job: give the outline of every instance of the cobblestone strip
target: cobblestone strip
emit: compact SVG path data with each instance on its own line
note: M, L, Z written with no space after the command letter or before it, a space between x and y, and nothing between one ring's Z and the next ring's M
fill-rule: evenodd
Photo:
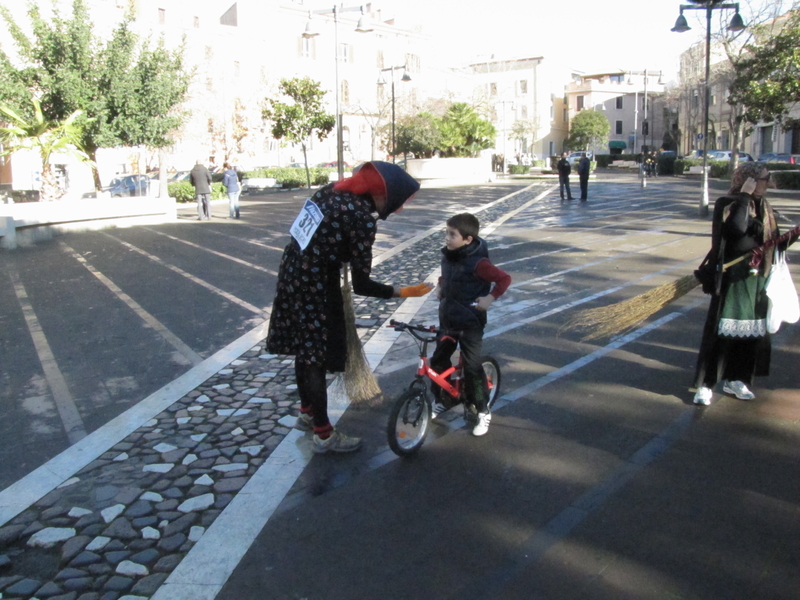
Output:
M0 599L14 600L145 600L153 594L292 428L297 399L292 360L266 354L257 345L199 386L0 528ZM375 278L404 286L425 279L440 263L441 236L430 235L375 268ZM372 336L401 301L364 300L357 304L357 313L366 337ZM481 220L486 224L530 200L538 190L534 188L514 195L482 212Z

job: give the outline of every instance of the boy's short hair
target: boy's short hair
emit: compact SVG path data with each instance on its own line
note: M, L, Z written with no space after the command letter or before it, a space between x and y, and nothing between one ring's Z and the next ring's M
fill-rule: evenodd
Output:
M446 225L457 230L462 237L462 238L471 237L477 239L480 227L479 220L472 213L461 213L451 217L446 221Z

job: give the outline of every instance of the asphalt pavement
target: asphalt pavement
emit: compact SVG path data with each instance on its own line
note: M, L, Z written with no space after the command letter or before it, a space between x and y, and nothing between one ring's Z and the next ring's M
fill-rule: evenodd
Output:
M412 379L414 345L382 326L392 317L435 323L435 301L358 302L357 316L386 401L375 406L353 406L335 389L331 399L339 428L365 438L365 449L349 456L311 456L307 438L291 428L296 407L291 361L263 353L262 338L281 248L302 197L289 194L247 198L241 222L216 219L209 224L192 222L190 210L178 224L66 236L1 258L11 286L2 286L3 488L0 497L0 590L3 598L301 599L443 598L798 598L799 408L797 366L799 327L786 325L774 338L772 375L756 383L757 400L746 403L717 393L710 408L693 407L689 387L707 300L697 289L622 336L587 344L563 326L578 309L612 303L691 272L708 250L708 220L697 218L698 181L669 178L652 179L644 189L632 175L604 173L591 183L589 202L561 202L552 184L527 182L422 191L404 214L379 225L375 277L406 283L435 278L444 217L468 209L480 217L494 262L513 275L513 287L491 309L484 350L501 361L502 393L487 437L473 438L455 410L438 423L417 458L396 459L384 441L388 404ZM773 203L793 222L800 221L797 196L783 193Z

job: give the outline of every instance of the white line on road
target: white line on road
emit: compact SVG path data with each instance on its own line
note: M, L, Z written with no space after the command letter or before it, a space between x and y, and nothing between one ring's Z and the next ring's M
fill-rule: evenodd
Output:
M188 245L195 248L215 255L237 263L269 274L273 276L277 277L278 273L277 272L230 255L216 251L201 245L149 228L143 228L148 231L168 238L174 241Z
M70 255L81 264L134 312L149 326L159 334L165 341L171 345L193 365L201 364L203 358L182 341L157 319L118 287L115 283L86 261L79 253L63 242L59 242L64 252Z
M130 249L171 270L187 278L197 284L225 298L231 302L259 315L264 315L268 314L269 310L259 308L226 292L223 290L179 268L164 261L160 258L131 244L104 232L99 232Z
M76 405L58 365L36 315L30 302L26 291L15 268L9 264L8 271L11 281L45 376L70 444L74 444L87 436L85 427Z

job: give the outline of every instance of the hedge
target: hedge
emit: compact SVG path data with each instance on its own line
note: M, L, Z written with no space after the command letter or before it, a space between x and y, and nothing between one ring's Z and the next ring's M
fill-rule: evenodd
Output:
M292 188L305 187L307 183L306 173L305 168L283 167L285 168L277 168L259 169L252 171L248 171L244 173L244 178L274 178L278 184L285 188ZM336 172L336 169L326 168L310 168L311 185L325 185L329 183L330 179L330 174Z
M168 184L168 196L176 199L178 203L193 202L197 199L194 186L188 181L180 181ZM211 199L214 200L221 199L227 197L225 186L221 183L212 183L211 190L212 188Z
M800 190L800 170L779 170L777 171L772 171L771 176L778 189Z

